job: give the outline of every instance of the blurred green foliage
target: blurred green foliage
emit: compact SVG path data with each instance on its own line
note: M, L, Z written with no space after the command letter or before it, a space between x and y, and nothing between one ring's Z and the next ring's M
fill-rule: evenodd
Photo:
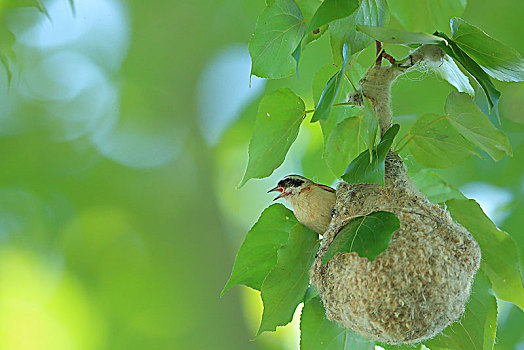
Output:
M202 72L222 53L240 45L246 49L259 14L265 6L264 0L137 1L97 0L65 0L31 1L1 0L0 5L0 47L3 51L0 79L0 349L278 349L298 347L297 326L251 342L262 313L253 295L236 287L222 298L218 297L231 268L234 255L248 230L272 198L264 193L286 173L300 173L327 184L334 179L322 160L321 128L304 124L283 165L267 179L248 182L241 190L236 190L247 162L247 150L261 93L253 94L227 122L219 141L211 144L203 133L201 113L202 97L197 83L212 80ZM524 148L523 85L496 82L501 92L500 109L502 128L509 136L514 155L497 161L472 158L453 169L435 171L456 188L471 183L483 183L511 194L509 201L495 209L503 215L496 224L512 236L524 257L524 201L523 196ZM429 113L442 114L445 98L453 88L434 76L414 72L398 81L393 88L394 121L406 129L419 116ZM469 0L462 17L518 51L524 52L524 38L520 34L524 3L506 0L494 4L479 0ZM265 83L266 91L288 86L305 99L306 109L314 107L311 85L315 72L331 62L329 37L325 34L302 51L299 75ZM523 311L505 302L500 306L496 349L514 349L524 341L522 327ZM221 89L232 89L234 83L248 90L249 73L240 69L220 78ZM358 57L363 67L368 67L375 53L368 49ZM404 154L411 171L421 168L409 153ZM390 27L401 29L400 21L392 16ZM402 48L389 48L393 54L403 56ZM219 122L222 105L213 105ZM426 23L413 21L414 28ZM465 193L481 197L482 193Z

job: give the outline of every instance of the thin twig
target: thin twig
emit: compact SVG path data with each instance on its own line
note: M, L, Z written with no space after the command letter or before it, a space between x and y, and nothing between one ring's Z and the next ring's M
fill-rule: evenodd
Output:
M415 62L413 61L413 57L410 53L410 55L400 61L397 61L396 64L399 68L406 69L408 69L414 66L414 65L419 62Z
M385 52L385 50L383 50L382 53L382 57L386 59L387 59L393 66L396 62L395 58Z
M377 40L376 43L376 66L381 66L382 61L382 57L383 47L382 42L381 42Z
M389 61L393 66L397 63L394 57L387 53L386 53L384 45L379 41L376 41L376 66L381 66L382 61L382 57Z

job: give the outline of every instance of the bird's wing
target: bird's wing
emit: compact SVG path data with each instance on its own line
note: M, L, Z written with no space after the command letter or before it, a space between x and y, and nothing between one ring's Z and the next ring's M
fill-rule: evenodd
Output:
M317 186L327 191L334 193L337 191L329 186L318 184L314 184Z

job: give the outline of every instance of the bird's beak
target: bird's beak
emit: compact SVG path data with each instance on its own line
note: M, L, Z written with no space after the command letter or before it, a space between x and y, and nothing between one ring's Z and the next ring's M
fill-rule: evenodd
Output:
M276 191L280 192L282 193L278 195L273 201L275 201L280 198L284 197L285 195L283 191L283 188L278 186L275 187L271 189L266 193L268 193Z

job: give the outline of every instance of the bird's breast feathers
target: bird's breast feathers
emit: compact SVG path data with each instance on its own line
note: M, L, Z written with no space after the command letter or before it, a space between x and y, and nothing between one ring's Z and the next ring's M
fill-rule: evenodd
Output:
M331 211L334 207L336 197L334 192L325 189L319 186L313 186L302 189L296 199L291 202L295 215L300 222L311 229L321 234L325 232L331 220ZM332 190L329 186L328 188Z

